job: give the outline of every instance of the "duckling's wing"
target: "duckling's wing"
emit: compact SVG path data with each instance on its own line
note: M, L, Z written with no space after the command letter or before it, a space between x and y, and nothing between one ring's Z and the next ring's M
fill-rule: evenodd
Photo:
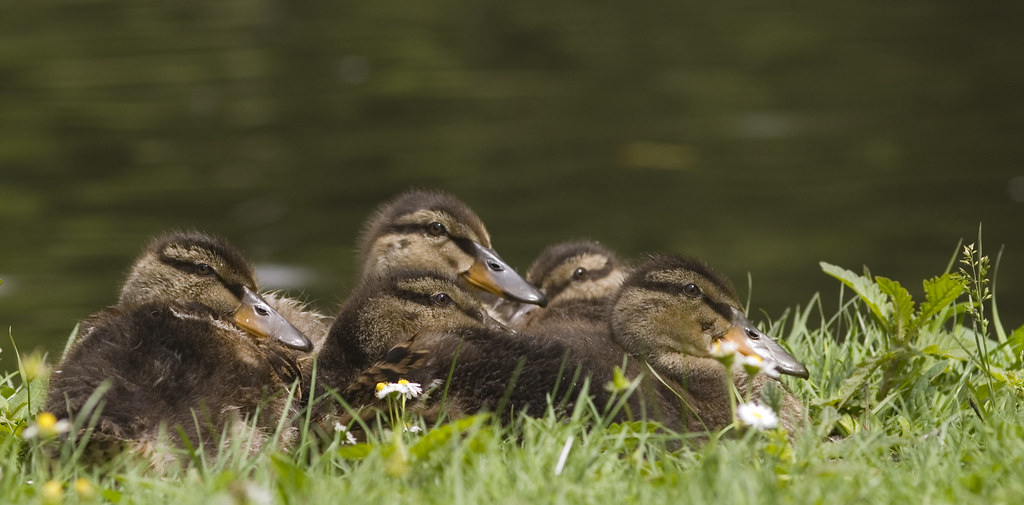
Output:
M417 348L418 340L422 334L417 333L404 342L393 347L387 352L383 358L366 370L347 387L342 396L348 400L352 405L360 405L371 401L375 395L377 383L397 382L401 378L408 378L413 375L421 375L416 373L425 363L430 351L426 349Z

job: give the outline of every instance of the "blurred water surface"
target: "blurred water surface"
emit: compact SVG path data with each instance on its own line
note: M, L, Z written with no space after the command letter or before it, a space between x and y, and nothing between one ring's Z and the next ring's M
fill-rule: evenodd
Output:
M656 250L701 256L732 278L761 321L821 293L829 306L835 303L838 285L819 271L820 260L897 279L919 297L921 279L943 272L959 240L974 241L983 223L985 251L994 256L1005 245L996 289L1006 327L1024 324L1024 50L1024 4L1015 1L791 2L463 2L349 2L53 0L44 2L0 2L0 323L24 350L39 346L56 354L76 321L113 302L124 271L148 237L168 228L195 227L229 236L257 263L264 287L289 289L333 312L355 281L354 241L361 223L380 202L411 186L451 190L473 207L488 225L498 251L522 272L546 244L572 238L595 237L630 258ZM13 352L2 353L0 368L14 367Z

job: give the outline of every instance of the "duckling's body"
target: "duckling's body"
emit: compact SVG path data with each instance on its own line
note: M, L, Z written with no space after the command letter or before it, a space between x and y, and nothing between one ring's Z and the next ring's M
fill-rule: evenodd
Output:
M180 427L193 445L208 447L242 418L258 418L256 425L264 437L270 434L288 404L287 391L299 377L292 350L309 351L312 343L256 294L257 287L252 268L241 254L225 241L195 232L170 233L151 242L134 264L116 305L92 316L82 324L82 334L52 373L46 409L61 418L97 417L92 439L149 451L164 429L175 440ZM94 395L99 400L98 411L86 409Z
M558 406L571 408L587 377L590 381L589 396L599 409L608 409L614 399L603 387L613 378L612 369L625 361L624 375L631 380L639 380L638 391L628 400L632 414L640 412L674 430L701 432L725 428L732 420L725 368L710 356L711 343L724 339L738 342L741 350L777 365L782 372L806 377L805 368L746 320L728 283L700 262L668 257L651 259L631 274L612 299L607 326L564 319L556 324L546 324L542 336L482 328L468 318L458 326L420 328L413 338L388 352L384 358L352 383L345 395L356 405L371 400L376 382L393 382L403 377L436 392L412 408L420 412L435 415L443 403L451 416L504 406L508 412L536 413L546 407L546 397L553 392ZM784 428L794 429L804 414L798 400L785 392L781 416ZM733 371L739 391L746 391L748 376L739 366ZM772 380L763 375L753 378L753 395ZM418 310L416 319L430 320L427 310ZM446 293L458 288L452 284Z
M272 433L288 401L287 388L298 376L287 363L289 356L276 346L255 341L249 333L225 321L202 305L178 307L165 304L150 303L127 311L113 308L95 315L92 331L69 352L53 376L46 410L63 417L93 414L85 409L86 403L101 386L110 385L103 396L94 436L123 441L148 453L155 446L162 426L173 439L177 439L176 427L182 428L193 445L204 446L214 443L230 427L262 410L264 414L258 417L257 426L264 436ZM256 444L262 443L262 438L254 438ZM295 434L285 433L285 440Z
M426 270L394 270L376 279L367 279L346 300L333 324L329 338L318 357L317 383L320 387L342 391L365 370L382 358L388 350L424 330L455 328L467 324L500 327L501 323L491 318L471 288L457 278Z

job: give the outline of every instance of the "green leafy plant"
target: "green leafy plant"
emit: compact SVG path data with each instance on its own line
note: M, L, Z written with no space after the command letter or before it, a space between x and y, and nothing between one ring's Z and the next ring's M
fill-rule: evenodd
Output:
M847 413L869 414L872 397L866 391L874 388L873 400L878 403L906 401L907 395L920 391L927 384L945 382L957 390L967 390L971 395L963 402L982 417L985 407L979 401L991 397L994 382L1005 385L1019 383L1017 376L1003 368L1012 362L1015 339L1022 331L1014 332L1012 342L1005 337L995 340L989 335L990 321L986 315L986 301L995 309L994 296L989 287L990 260L971 244L960 250L960 269L951 273L952 262L947 272L922 282L924 300L916 304L909 291L897 281L881 276L861 275L825 262L820 263L823 271L839 280L854 292L867 309L880 335L879 343L856 365L856 369L843 383L835 395L817 401L817 405L831 405ZM872 326L861 320L866 336L872 334ZM974 384L983 380L988 387L983 392ZM868 384L876 379L877 387L869 389Z

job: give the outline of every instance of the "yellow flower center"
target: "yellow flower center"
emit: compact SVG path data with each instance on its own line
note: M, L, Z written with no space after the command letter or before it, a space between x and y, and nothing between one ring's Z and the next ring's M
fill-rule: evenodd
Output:
M45 503L56 503L60 502L63 494L63 487L60 481L54 480L50 480L43 484L41 491L41 495Z
M36 423L38 427L39 433L48 436L56 435L56 430L57 420L54 414L47 412L42 412L37 416Z
M403 385L408 385L409 383L409 381L405 379L399 379L398 384Z
M88 480L84 478L78 478L74 483L74 488L76 493L81 497L87 499L91 499L95 494L92 486Z
M385 386L386 388L386 383L382 382L378 382L376 385L376 391L378 391L378 392L384 389Z

